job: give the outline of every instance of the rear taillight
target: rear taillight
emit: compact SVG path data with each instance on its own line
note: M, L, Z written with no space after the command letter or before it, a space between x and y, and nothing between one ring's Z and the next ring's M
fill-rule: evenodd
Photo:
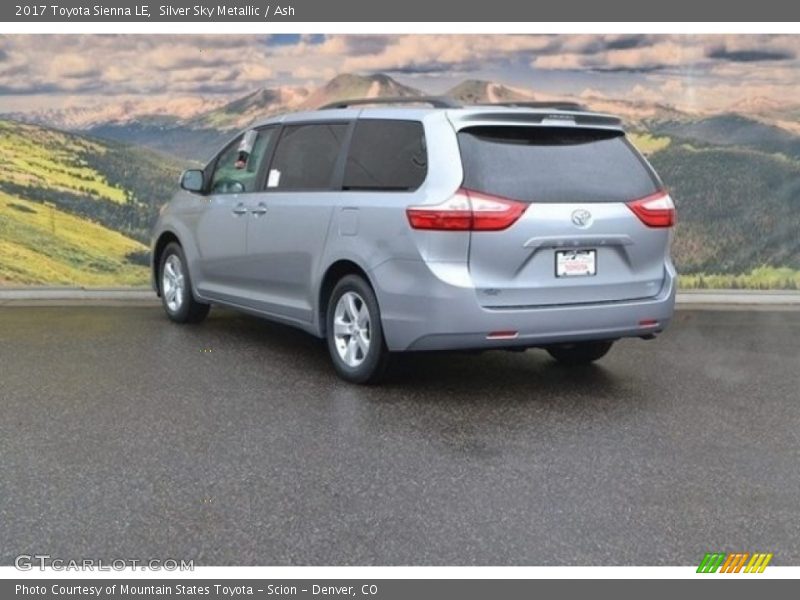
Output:
M528 204L461 188L449 200L437 205L426 205L409 207L406 211L410 225L413 229L434 230L481 231L496 231L506 229L520 218Z
M638 217L646 226L657 228L664 228L671 227L675 224L676 214L674 203L666 191L661 191L639 199L628 202L627 205Z

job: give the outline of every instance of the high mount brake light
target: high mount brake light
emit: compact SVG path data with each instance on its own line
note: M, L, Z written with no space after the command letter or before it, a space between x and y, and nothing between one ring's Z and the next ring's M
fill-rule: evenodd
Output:
M506 229L516 222L525 211L528 205L522 202L461 188L449 200L437 205L410 206L406 212L411 227L415 229L449 231L497 231Z

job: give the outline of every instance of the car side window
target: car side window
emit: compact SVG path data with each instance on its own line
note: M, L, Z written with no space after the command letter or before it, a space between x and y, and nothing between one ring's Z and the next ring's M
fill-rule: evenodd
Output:
M281 190L325 190L330 189L336 165L349 124L345 123L315 123L309 124L288 125L284 127L274 155L267 179L267 188Z
M210 194L227 194L257 191L259 171L271 138L277 129L273 127L260 130L249 130L232 142L219 156L215 165L210 184Z
M423 182L427 174L427 156L423 126L421 122L397 120L361 119L356 124L349 150L345 170L343 186L345 190L366 190L409 191L417 189Z

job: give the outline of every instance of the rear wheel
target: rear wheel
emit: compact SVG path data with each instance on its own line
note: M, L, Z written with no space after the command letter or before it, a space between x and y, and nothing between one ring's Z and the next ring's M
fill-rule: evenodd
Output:
M379 307L372 287L361 276L349 275L342 278L334 288L328 303L326 319L327 344L332 361L337 372L345 380L356 383L377 383L385 373L389 360L389 354L384 341Z
M168 317L173 321L179 323L198 323L205 319L211 307L207 304L198 302L193 298L191 282L185 257L180 245L173 242L166 247L161 257L159 272L160 276L160 288L163 307Z
M614 342L613 341L594 341L560 344L547 347L546 349L549 354L560 363L568 365L585 365L595 361L606 355L611 348Z

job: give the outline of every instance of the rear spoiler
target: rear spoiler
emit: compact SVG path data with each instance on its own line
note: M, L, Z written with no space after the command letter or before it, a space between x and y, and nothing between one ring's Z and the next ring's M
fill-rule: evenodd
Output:
M495 124L509 124L576 127L607 129L622 131L622 120L616 116L600 113L554 110L521 110L493 111L489 110L451 111L449 115L454 125Z

